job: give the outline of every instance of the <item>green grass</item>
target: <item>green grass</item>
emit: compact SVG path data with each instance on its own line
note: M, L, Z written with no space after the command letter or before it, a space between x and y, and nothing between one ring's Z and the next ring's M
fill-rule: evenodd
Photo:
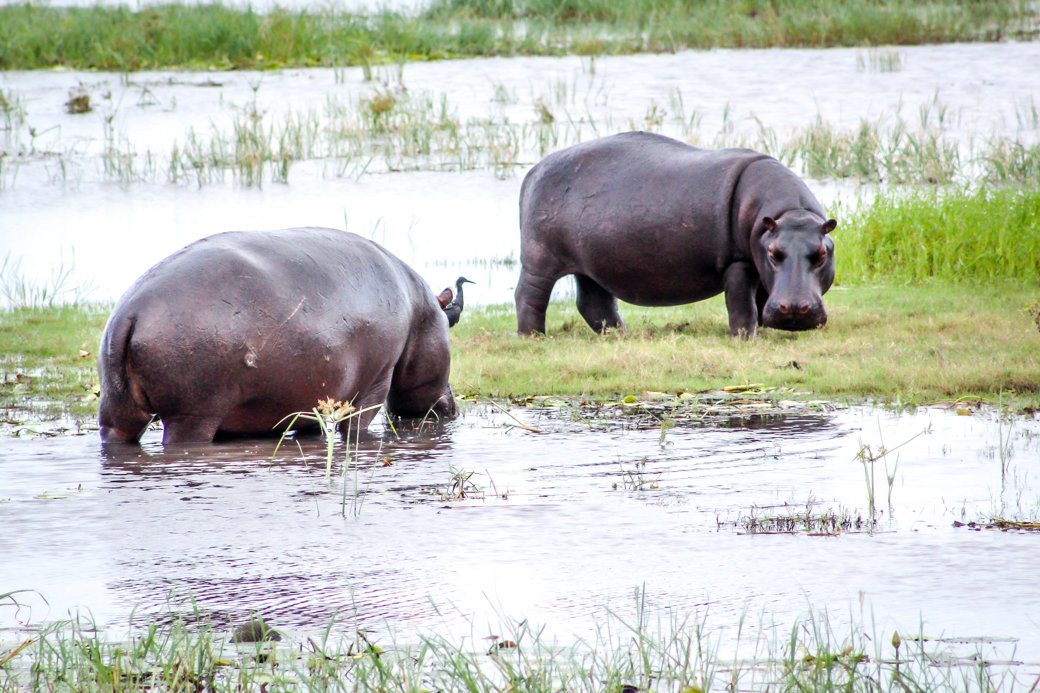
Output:
M825 296L830 318L826 328L799 334L765 329L751 342L730 339L722 299L671 308L621 307L628 326L627 332L602 336L589 331L570 302L550 305L547 339L516 337L513 307L469 308L453 332L452 384L457 395L473 397L560 395L606 398L650 392L699 392L752 383L779 390L777 395L857 401L867 398L893 404L919 404L960 399L981 400L1018 409L1040 407L1040 331L1030 309L1040 306L1040 287L1007 281L989 284L931 282L916 286L882 286L836 287ZM105 308L83 307L21 310L0 313L0 406L8 419L23 420L32 412L46 418L65 414L91 421L97 414L95 353L106 315Z
M453 332L452 384L457 395L500 397L555 394L600 397L639 395L645 391L696 392L752 383L836 400L869 398L889 403L919 404L968 398L1024 408L1040 405L1040 331L1028 308L1040 302L1040 288L1004 282L991 285L932 283L919 286L837 287L825 296L830 321L824 329L803 333L762 330L753 342L729 338L724 302L719 298L678 308L620 307L628 327L624 333L599 336L587 328L572 304L551 304L547 326L548 338L521 338L514 335L515 321L511 306L468 311Z
M1040 187L1014 188L984 188L971 191L916 190L902 195L882 195L847 216L837 214L842 221L835 235L838 280L846 284L868 282L903 283L930 280L994 283L1012 279L1034 288L1040 286Z
M757 624L746 616L723 628L703 613L652 615L638 590L635 607L612 610L594 620L595 634L583 640L560 642L527 620L471 627L475 636L465 639L422 633L408 644L330 624L323 634L299 643L287 642L229 645L228 632L210 623L197 609L185 619L172 614L173 625L147 624L131 631L122 641L98 630L90 620L73 619L48 625L20 642L0 645L0 689L46 691L378 691L417 693L422 691L517 692L590 691L615 693L658 690L688 693L711 690L858 691L1025 690L1031 682L1028 666L1005 660L983 638L976 646L914 633L882 632L853 618L849 626L824 611L797 618L790 628L778 626L764 613Z
M0 410L6 420L20 421L29 411L48 417L67 415L82 418L97 418L97 384L96 351L109 310L108 306L58 306L0 311Z
M972 40L996 40L1035 32L1036 8L1023 0L990 0L983 2L884 0L746 0L734 4L720 0L565 0L437 0L418 17L384 10L368 17L336 11L293 11L278 9L265 13L216 5L163 5L136 10L108 7L62 8L27 3L0 7L0 70L60 67L125 71L177 67L230 69L299 66L368 65L389 60L421 60L499 55L618 54L671 51L688 48L912 44Z

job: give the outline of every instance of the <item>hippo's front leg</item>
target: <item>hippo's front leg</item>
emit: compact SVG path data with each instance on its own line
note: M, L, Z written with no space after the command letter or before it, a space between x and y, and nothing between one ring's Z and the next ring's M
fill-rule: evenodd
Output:
M724 271L723 280L731 336L747 339L754 337L758 321L758 311L756 303L756 294L759 284L759 276L753 264L749 262L735 262Z

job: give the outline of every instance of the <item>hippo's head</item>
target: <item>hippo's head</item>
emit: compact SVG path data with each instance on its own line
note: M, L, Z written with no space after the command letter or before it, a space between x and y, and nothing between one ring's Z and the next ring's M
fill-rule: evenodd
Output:
M828 234L836 228L837 222L833 219L826 220L808 211L798 210L785 213L777 219L762 217L752 238L752 255L762 283L768 295L759 317L762 325L783 330L806 330L825 325L827 318L822 296L831 286L834 276L834 244Z

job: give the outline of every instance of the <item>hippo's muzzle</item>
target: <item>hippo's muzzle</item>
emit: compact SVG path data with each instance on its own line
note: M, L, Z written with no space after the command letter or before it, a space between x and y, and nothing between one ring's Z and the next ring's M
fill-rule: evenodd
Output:
M775 298L771 296L765 304L762 315L762 325L771 328L792 331L800 331L813 329L826 325L827 315L821 296L795 299L785 298Z

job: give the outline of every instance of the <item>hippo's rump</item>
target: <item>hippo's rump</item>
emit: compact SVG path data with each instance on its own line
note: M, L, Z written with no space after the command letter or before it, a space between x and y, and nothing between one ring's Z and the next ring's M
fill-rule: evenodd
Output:
M315 404L310 392L343 396L344 391L363 392L391 369L402 352L415 323L424 319L423 312L440 313L431 291L412 269L371 241L333 229L303 228L270 232L227 232L199 240L159 263L138 280L120 302L109 323L125 320L130 326L124 353L128 378L153 411L190 411L194 402L236 399L237 393L250 393L241 415L255 429L256 410L270 408L277 421L286 411L286 392L308 393L290 405L296 410L307 410ZM235 431L234 416L221 429ZM228 390L222 398L213 398L213 392Z

